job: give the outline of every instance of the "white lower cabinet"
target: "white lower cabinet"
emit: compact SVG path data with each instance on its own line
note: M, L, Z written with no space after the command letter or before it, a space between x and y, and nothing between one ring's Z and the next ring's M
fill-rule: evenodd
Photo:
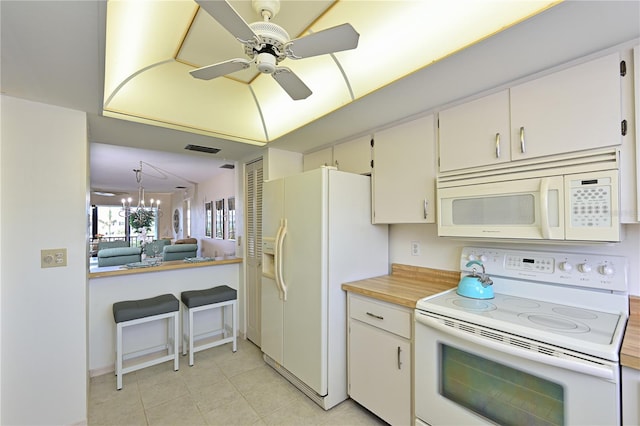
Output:
M623 366L622 369L622 425L625 426L640 425L640 370L635 369Z
M385 421L393 425L408 425L412 423L412 311L404 307L349 293L349 326L348 345L349 355L348 371L349 396Z

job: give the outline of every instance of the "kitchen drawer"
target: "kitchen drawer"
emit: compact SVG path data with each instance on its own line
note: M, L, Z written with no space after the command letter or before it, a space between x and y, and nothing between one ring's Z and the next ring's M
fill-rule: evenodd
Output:
M405 308L385 302L365 297L350 294L349 305L349 309L350 317L379 328L409 339L411 338L411 311Z

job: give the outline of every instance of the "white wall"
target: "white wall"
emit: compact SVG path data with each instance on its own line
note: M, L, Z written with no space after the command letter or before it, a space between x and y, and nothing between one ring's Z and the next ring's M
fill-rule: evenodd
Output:
M205 203L223 199L225 204L225 215L227 212L227 201L229 197L240 198L236 193L236 169L225 169L216 173L215 177L204 182L199 182L195 202L194 200L192 205L192 237L199 239L199 255L206 257L222 256L226 253L236 253L236 242L226 239L227 233L225 229L225 239L217 239L205 236ZM213 212L215 219L215 209Z
M627 257L629 267L628 272L630 293L640 296L640 225L622 225L626 235L624 241L614 245L591 245L587 246L571 245L550 245L525 243L519 244L491 243L480 241L471 241L443 238L437 237L437 228L435 224L390 225L390 263L398 263L454 271L459 271L459 259L461 250L463 246L500 247L524 250L538 250L595 253L623 256ZM419 256L411 256L411 241L416 241L420 242L421 252Z
M0 221L1 238L0 279L2 352L0 365L2 424L70 424L87 422L87 363L86 298L88 203L88 158L86 116L83 112L1 96L1 156L0 179L1 210ZM67 248L67 267L40 269L40 249Z

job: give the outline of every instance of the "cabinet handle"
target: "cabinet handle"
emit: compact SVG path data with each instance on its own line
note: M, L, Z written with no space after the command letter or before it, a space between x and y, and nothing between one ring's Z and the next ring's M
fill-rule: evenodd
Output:
M428 201L425 197L423 205L424 215L424 219L427 219L428 211Z
M495 140L495 154L497 159L501 158L500 157L500 133L496 133Z
M399 345L397 348L397 366L400 371L402 363L400 358L401 356L401 348Z
M523 153L523 155L526 151L525 146L525 132L524 127L520 127L520 143L521 153Z
M335 160L335 166L339 171L339 164L338 160Z
M374 314L370 312L366 312L366 316L367 315L374 318L381 320L385 319L381 316Z

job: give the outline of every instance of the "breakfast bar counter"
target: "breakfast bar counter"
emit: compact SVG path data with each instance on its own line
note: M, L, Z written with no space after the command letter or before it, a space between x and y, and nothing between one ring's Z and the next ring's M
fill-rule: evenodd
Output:
M238 290L242 258L207 261L197 258L190 261L167 261L155 266L139 267L132 265L128 268L123 266L92 268L89 273L88 288L88 313L89 369L91 377L113 371L115 358L115 325L112 309L115 302L144 299L166 294L172 294L179 299L182 291L199 290L225 285ZM166 325L158 322L154 322L133 327L124 335L124 346L128 352L153 347L166 339ZM214 330L216 325L221 322L221 316L215 312L202 312L204 323L210 324Z
M154 266L135 268L129 268L124 265L101 267L90 267L89 278L111 277L121 275L128 275L141 273L156 272L199 267L237 263L242 263L242 258L235 258L194 262L189 262L181 260L167 261L159 262L158 266Z

